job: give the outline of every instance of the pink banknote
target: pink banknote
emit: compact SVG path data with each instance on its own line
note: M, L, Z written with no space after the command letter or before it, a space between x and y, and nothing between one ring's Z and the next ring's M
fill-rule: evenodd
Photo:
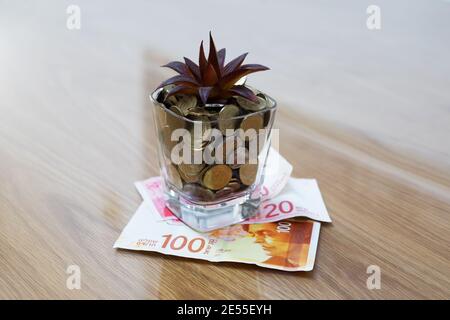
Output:
M264 200L257 215L240 223L243 224L249 224L273 222L296 217L304 217L318 221L327 222L331 221L324 203L319 189L316 180L312 179L301 179L289 178L286 184L279 194L274 197ZM162 220L170 220L175 223L178 219L166 206L163 189L163 182L161 177L153 177L144 181L140 181L135 184L139 192L145 201L149 201L153 204ZM266 193L268 188L263 187Z

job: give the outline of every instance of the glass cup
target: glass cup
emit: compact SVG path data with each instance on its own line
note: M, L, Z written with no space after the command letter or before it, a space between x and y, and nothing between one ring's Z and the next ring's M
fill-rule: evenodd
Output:
M265 94L258 92L259 105L245 104L240 100L236 100L234 104L208 104L201 108L189 102L192 97L171 97L170 103L165 100L166 88L161 88L152 93L150 97L154 105L153 113L158 143L158 155L161 174L163 178L166 202L169 209L186 224L197 231L205 232L240 222L255 215L261 203L261 189L264 178L264 170L271 141L271 132L276 110L276 102Z

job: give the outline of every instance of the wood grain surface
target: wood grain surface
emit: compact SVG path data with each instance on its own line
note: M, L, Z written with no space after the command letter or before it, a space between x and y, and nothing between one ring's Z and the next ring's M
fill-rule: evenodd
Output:
M286 32L301 34L312 41L303 41L304 58L309 60L307 76L300 78L276 68L250 81L273 95L280 102L275 126L280 129L280 151L294 166L293 176L317 179L333 223L322 227L314 271L305 273L290 273L233 263L212 263L156 254L115 250L111 247L141 201L132 182L158 174L156 148L149 93L159 82L172 73L158 68L161 64L195 51L199 40L205 38L212 22L193 22L181 37L182 49L169 48L156 24L143 12L164 12L166 5L136 1L131 5L81 1L82 30L70 31L65 28L67 3L52 1L33 4L18 1L13 4L0 3L0 298L63 299L67 298L222 299L313 299L450 298L450 199L449 122L449 78L440 71L449 69L448 54L446 63L424 67L416 49L404 62L410 74L402 73L388 55L372 64L368 61L369 70L379 68L375 77L364 66L364 57L353 56L353 62L341 61L342 65L331 57L317 56L321 42L332 39L335 26L320 17L360 17L361 28L340 28L342 39L351 39L365 33L366 6L350 2L343 11L334 4L320 10L317 4L291 3L292 10L314 14L319 24L313 24L307 31L297 28ZM449 20L440 20L440 11L448 12L450 5L437 1L422 13L429 17L422 33L402 27L398 29L387 18L384 38L378 42L377 52L408 52L412 47L391 47L407 33L409 42L445 53L450 47L438 39L449 32ZM218 25L217 40L221 44L231 43L237 53L251 49L258 53L258 41L264 38L254 29L255 39L237 39ZM248 61L279 66L290 60L280 52L262 50ZM81 272L81 290L69 290L66 286L68 265L79 265ZM381 290L368 290L366 270L371 264L381 267ZM286 54L299 45L273 36L274 48L284 47ZM387 5L386 17L402 15L402 7ZM283 91L284 85L316 90L316 95L293 90ZM174 48L174 36L181 31L167 25L166 34ZM261 2L260 14L271 12L273 4ZM294 69L298 75L305 70L300 63L283 68ZM362 103L371 91L377 92L367 104ZM309 86L320 78L321 85L313 89ZM241 9L249 12L256 0ZM411 112L404 114L402 107L411 105ZM424 33L435 37L413 36Z

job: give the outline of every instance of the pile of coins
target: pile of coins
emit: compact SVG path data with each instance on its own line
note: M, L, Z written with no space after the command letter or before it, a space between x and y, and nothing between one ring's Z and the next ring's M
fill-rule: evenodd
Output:
M239 97L232 97L223 103L200 105L199 99L193 95L177 95L166 98L168 87L162 89L157 97L159 105L155 105L156 123L163 155L166 175L169 183L187 198L196 202L210 202L237 197L245 190L253 185L257 179L259 165L257 161L249 161L249 143L255 139L260 143L265 143L266 134L262 137L258 136L259 129L271 129L274 115L273 103L261 92L255 92L259 101L255 102ZM195 162L175 164L171 159L171 152L180 141L172 141L172 131L183 128L187 130L193 138L190 146L192 153L201 152L209 148L211 152L203 154L212 154L212 159L199 163ZM208 129L216 129L222 134L221 147L223 151L221 155L213 154L217 146L206 133L212 131ZM193 122L201 123L202 134L199 138L192 134L194 129ZM224 151L231 149L225 146L230 142L233 150L228 154ZM235 161L241 158L245 161Z

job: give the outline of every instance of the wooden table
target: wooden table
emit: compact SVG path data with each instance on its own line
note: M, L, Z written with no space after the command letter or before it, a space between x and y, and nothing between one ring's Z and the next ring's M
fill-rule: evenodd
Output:
M65 28L65 5L41 2L35 5L14 4L7 8L0 8L0 298L149 298L150 299L450 298L450 163L448 157L450 127L437 125L441 119L449 119L449 78L439 78L441 69L448 70L448 64L430 66L437 78L418 80L424 74L419 68L411 70L408 82L403 75L392 73L387 59L378 61L394 84L396 78L415 99L403 95L364 71L362 58L351 63L359 73L345 67L330 74L331 83L322 71L335 60L317 59L308 71L314 82L315 77L322 79L319 91L334 100L333 113L348 102L355 112L336 115L342 121L333 121L328 112L319 114L310 110L324 107L319 93L316 101L309 90L295 103L296 91L282 95L280 81L272 80L270 73L260 74L265 84L264 90L271 92L279 102L276 126L281 129L281 152L294 166L293 176L316 178L334 223L322 227L314 272L287 273L234 263L219 264L166 256L155 253L126 252L111 247L141 201L132 182L158 174L154 130L148 93L169 74L158 66L185 53L144 44L153 41L144 30L151 30L152 24L143 13L163 4L151 6L137 1L133 7L109 6L105 14L102 6L81 1L84 12L82 30L69 31ZM378 95L371 102L391 106L389 113L344 99L336 79L346 79L343 85L356 99L364 99L364 86L369 81ZM381 268L381 290L367 290L367 267L375 264ZM81 290L67 290L68 265L78 265L81 271ZM404 117L396 113L399 107L394 101L404 101L418 107L425 100L428 107L416 110ZM411 141L445 141L432 149L421 148L429 153L420 153ZM283 58L264 51L257 62L279 65ZM297 81L299 88L306 87L312 82L289 74L282 80L287 85ZM378 121L379 130L365 131L362 114ZM395 123L391 141L380 130ZM219 32L220 43L233 43L233 38ZM401 35L390 33L388 24L386 36L391 42ZM323 12L303 3L305 11ZM273 71L273 79L283 79L282 72ZM443 46L439 40L428 39L430 45ZM188 39L198 39L200 33L191 32ZM198 21L191 30L205 29ZM300 65L292 65L299 75L303 71ZM342 18L337 7L327 8ZM271 38L290 49L283 39ZM197 40L187 49L195 52ZM314 48L313 42L305 42L305 48ZM259 10L271 10L269 3ZM305 49L305 59L311 58L310 53ZM257 39L247 45L257 47ZM432 4L436 12L441 4ZM347 33L348 40L357 35ZM350 16L356 9L349 7Z

